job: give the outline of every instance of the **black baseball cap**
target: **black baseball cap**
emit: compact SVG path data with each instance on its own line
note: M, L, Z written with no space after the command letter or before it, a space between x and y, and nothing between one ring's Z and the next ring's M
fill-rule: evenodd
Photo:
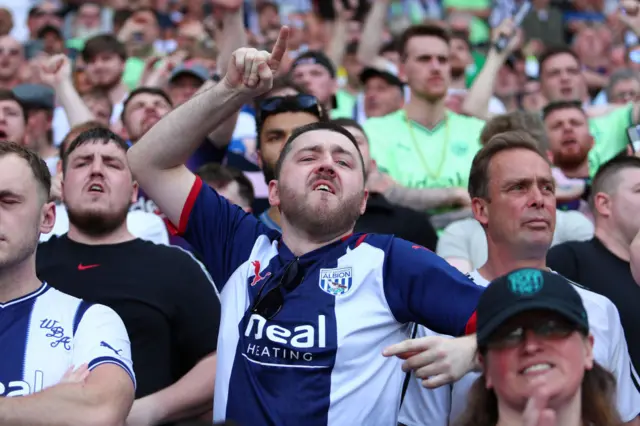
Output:
M516 270L491 282L482 295L477 306L477 340L479 348L486 347L492 335L501 325L514 316L523 312L534 310L546 310L555 312L575 324L577 329L585 334L589 333L589 326L587 313L580 296L570 281L558 274L542 270L525 268Z
M323 52L319 51L308 51L299 55L292 64L290 68L291 72L299 65L306 64L317 64L322 66L327 69L332 78L336 78L336 70L330 59Z
M317 64L323 66L329 73L332 79L336 79L336 69L331 60L321 51L307 51L298 56L292 64L290 68L289 75L291 76L293 72L298 65L309 64ZM333 109L337 108L337 99L334 94L331 98L331 106Z

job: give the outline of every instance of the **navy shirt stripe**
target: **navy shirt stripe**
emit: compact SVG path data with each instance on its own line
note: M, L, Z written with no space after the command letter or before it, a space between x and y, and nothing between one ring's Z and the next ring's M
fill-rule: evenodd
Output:
M5 396L13 390L9 386L10 381L24 381L24 372L29 326L36 298L29 299L7 307L0 310L0 348L2 348L2 359L0 363L0 396Z
M83 300L78 306L74 319L73 326L73 335L75 336L78 327L83 317L86 312L91 306L92 304L87 302Z

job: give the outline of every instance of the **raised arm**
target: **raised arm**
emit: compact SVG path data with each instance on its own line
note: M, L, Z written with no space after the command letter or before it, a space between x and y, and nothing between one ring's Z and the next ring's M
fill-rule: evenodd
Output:
M518 36L511 39L506 49L499 53L492 44L487 56L487 60L469 90L462 107L463 112L469 115L485 120L490 118L490 114L488 110L498 72L518 43ZM511 19L505 19L495 30L492 40L494 44L500 35L510 36L514 34L515 30L513 23Z
M198 147L204 138L244 104L254 97L266 92L272 87L273 77L285 52L289 28L283 27L272 53L246 48L239 49L232 55L226 75L218 85L197 95L167 115L150 130L128 152L129 164L134 175L149 197L153 199L169 220L175 224L179 223L181 214L195 180L195 176L184 165L188 158Z
M217 67L221 77L224 77L231 57L234 51L248 45L247 36L245 31L243 22L244 10L241 0L237 0L236 7L225 10L223 18L223 28L221 38L221 43L220 52L217 59ZM227 147L231 140L236 124L239 112L239 109L228 118L211 133L208 137L209 141L215 146L219 148L223 148ZM213 86L214 82L206 81L203 86Z
M390 2L390 0L375 0L372 4L364 23L363 30L357 53L358 60L365 65L370 64L378 54L383 42L382 38L383 32L381 29L385 27L385 20Z
M40 75L43 82L54 89L58 101L63 108L67 116L70 128L95 119L93 114L86 105L74 87L72 79L71 65L68 58L63 54L52 56L43 63L40 70Z
M340 66L343 60L347 43L347 37L348 23L353 17L358 5L356 0L349 0L349 7L345 8L341 0L333 0L333 6L335 13L335 19L330 25L332 35L326 51L327 55L334 65L335 66Z

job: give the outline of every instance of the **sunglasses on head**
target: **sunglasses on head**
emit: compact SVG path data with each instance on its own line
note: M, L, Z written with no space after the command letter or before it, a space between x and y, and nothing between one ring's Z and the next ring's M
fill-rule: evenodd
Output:
M527 335L527 331L530 331L538 337L548 339L562 339L567 337L579 329L574 324L568 321L550 319L540 323L524 326L516 326L497 331L487 344L487 349L504 349L517 347L524 342Z
M258 109L257 113L259 120L263 120L266 116L284 109L287 107L291 108L292 107L309 112L320 117L322 116L322 110L315 96L304 94L296 94L298 95L286 96L282 96L270 97L263 100L258 104Z
M287 265L283 274L278 284L270 290L262 297L263 290L265 289L268 280L262 285L251 308L251 312L259 315L269 321L280 312L284 303L284 296L282 289L288 292L293 291L302 281L304 277L303 272L297 259L291 262Z

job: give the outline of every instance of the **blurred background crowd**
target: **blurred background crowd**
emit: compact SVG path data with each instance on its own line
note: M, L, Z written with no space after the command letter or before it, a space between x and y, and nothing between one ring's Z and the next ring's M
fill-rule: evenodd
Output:
M549 267L611 299L619 310L634 365L640 368L640 314L633 301L640 291L630 270L630 251L640 227L640 170L636 163L633 176L601 189L615 201L592 202L591 181L601 165L619 156L634 156L640 145L636 125L640 117L640 17L635 0L534 0L529 5L519 0L61 0L0 0L0 139L24 143L42 156L54 177L51 198L57 202L57 219L53 233L41 236L43 242L67 232L70 220L61 191L63 154L77 134L94 127L109 128L132 146L167 113L197 94L203 85L219 83L232 52L246 45L270 51L283 24L291 28L288 51L272 91L244 107L207 138L188 164L206 183L275 230L279 228L279 211L269 208L266 191L283 143L296 127L319 120L335 120L354 133L367 164L367 185L372 195L355 231L391 233L431 249L467 274L487 261L487 243L483 227L474 219L467 187L471 162L479 148L499 131L522 129L532 133L554 168L558 213ZM142 188L126 214L129 231L141 239L192 250L171 228ZM427 22L432 32L412 34L433 36L448 44L412 44L408 27ZM431 109L410 105L411 92L433 101ZM144 374L138 381L148 394L178 379L179 374L145 389ZM215 347L213 343L194 355L182 374ZM615 278L615 285L602 285L602 277ZM131 333L136 367L136 335ZM524 7L523 20L513 18Z

